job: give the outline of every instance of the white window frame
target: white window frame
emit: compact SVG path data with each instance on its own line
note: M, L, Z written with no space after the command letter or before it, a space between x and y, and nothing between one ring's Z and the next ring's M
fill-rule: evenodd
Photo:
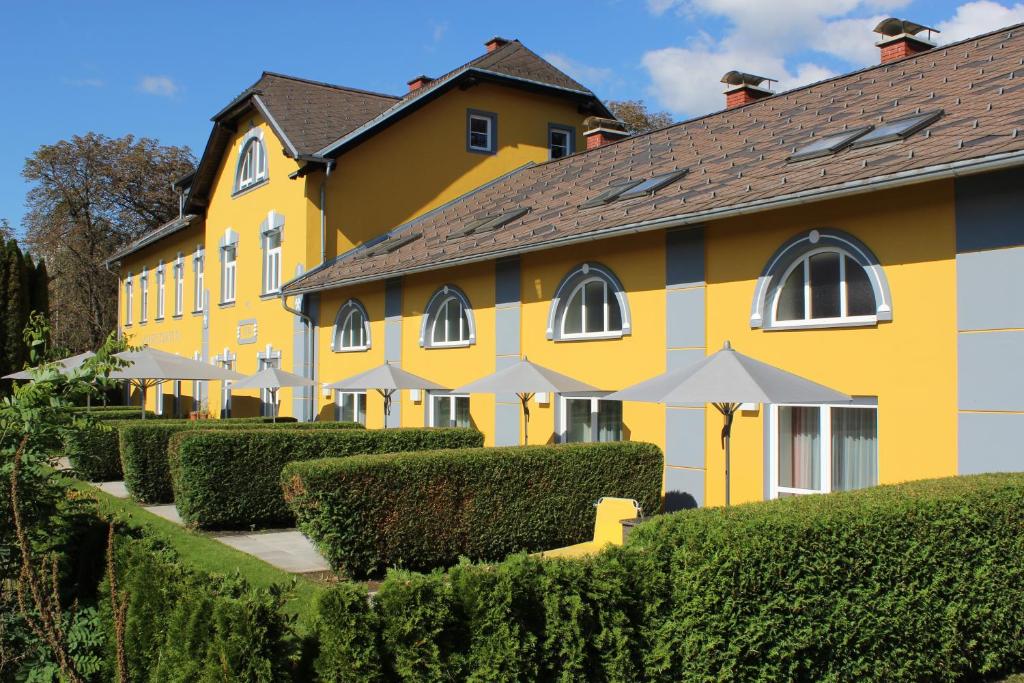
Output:
M232 413L232 380L221 380L221 391L220 414L221 418L230 418ZM231 356L225 349L225 358L218 360L216 364L220 367L229 370L234 370L236 361L236 358Z
M273 367L281 369L282 355L280 351L274 351L272 347L268 345L265 353L259 353L257 356L257 372ZM277 390L277 397L271 389L262 388L259 390L260 404L260 415L263 417L273 417L277 408L273 400L279 398L280 390Z
M767 404L769 424L769 497L773 499L778 498L780 494L809 495L832 493L832 443L831 420L833 408L874 410L876 414L876 430L880 432L877 412L879 407L875 404L852 404ZM819 430L819 449L821 486L820 490L783 487L778 485L779 469L779 436L778 407L797 407L818 408L820 421ZM879 436L876 432L876 442Z
M444 428L454 426L457 414L456 407L456 399L466 399L469 403L470 416L472 415L472 404L469 394L444 393L436 392L427 392L428 404L428 423L430 427L439 427ZM449 407L449 414L448 423L444 425L436 425L435 402L435 398L445 398L450 399L448 403ZM472 425L472 417L470 417L470 426Z
M164 416L164 390L164 381L160 381L155 384L154 390L155 408L154 413L159 416Z
M366 426L367 396L367 391L345 391L335 390L335 402L338 421L344 421L342 414L342 400L344 396L351 396L356 414L353 421ZM359 402L361 396L363 406L361 419L359 419Z
M281 285L283 232L279 228L266 231L263 235L264 245L264 265L263 270L264 274L263 289L263 294L279 293ZM271 239L275 237L278 239L278 246L270 248Z
M609 329L609 303L610 297L615 297L615 293L606 279L596 275L584 279L575 286L567 298L559 322L560 339L568 340L577 339L597 339L620 338L623 333L623 327L613 330ZM580 292L583 309L581 313L581 327L585 329L587 317L586 285L594 282L601 282L603 289L603 330L598 332L591 332L569 333L565 331L565 323L569 309L577 293ZM620 323L624 319L620 305Z
M229 244L221 247L221 297L220 301L223 305L236 302L237 274L237 244ZM227 260L230 253L231 259Z
M204 285L205 257L205 251L202 247L198 247L193 258L194 276L194 312L202 312L205 307Z
M434 293L428 302L421 319L420 340L420 346L426 348L459 348L471 346L476 343L475 323L473 314L473 310L468 298L457 288L451 285L445 285ZM464 321L465 327L459 341L433 342L436 325L442 313L452 299L456 300L460 306L463 316L459 319ZM448 316L443 316L446 322Z
M846 271L847 260L853 261L858 267L863 268L851 254L845 250L837 247L823 247L811 250L803 254L785 270L779 280L771 301L770 329L779 329L844 325L870 325L878 322L877 314L854 316L847 315L848 305ZM839 255L839 293L840 313L839 317L811 318L812 290L810 279L810 257L824 253L833 253ZM804 290L804 318L797 320L778 320L777 311L781 296L790 276L798 268L803 268ZM870 284L870 277L866 272L865 274Z
M162 320L165 316L166 275L166 270L165 265L161 262L156 271L157 293L156 320Z
M144 267L140 275L140 316L139 320L140 324L146 323L148 319L148 274Z
M598 434L598 402L606 400L604 396L581 395L575 394L564 394L558 396L559 404L559 439L561 443L569 443L568 438L568 409L567 402L570 400L587 400L591 402L591 434ZM624 440L627 440L623 423L619 428ZM596 443L596 441L582 442L583 443ZM624 402L618 401L621 405Z
M179 254L174 264L173 270L174 282L174 310L173 315L176 317L182 315L183 311L184 279L184 266L183 257Z
M469 343L469 324L465 312L465 308L462 302L458 297L451 295L446 298L437 305L430 328L430 345L434 347L445 347L464 346ZM447 308L454 303L459 307L458 321L459 327L457 339L451 340L451 332L448 328L449 319L447 313ZM445 325L444 336L446 341L437 341L435 333L437 326L441 321Z
M549 125L548 132L548 145L549 159L556 159L571 155L575 152L574 145L575 131L571 128L567 126L553 125ZM553 140L554 134L560 134L564 135L566 139L565 146L565 154L560 157L555 157L553 153L555 145Z
M343 305L339 312L338 322L335 326L332 341L332 350L336 352L359 352L368 350L370 346L370 340L369 321L364 307L353 299ZM362 318L361 330L363 343L359 345L345 345L343 341L348 324L355 314Z
M268 178L266 152L261 134L252 134L244 141L240 151L236 172L235 192L239 192L254 186Z
M125 281L125 318L124 323L126 326L133 324L134 288L133 277L131 273L129 273Z
M471 111L467 118L467 148L471 151L492 154L496 152L495 137L496 118L494 114ZM482 121L486 122L486 143L484 147L473 143L473 130L472 126L474 121Z

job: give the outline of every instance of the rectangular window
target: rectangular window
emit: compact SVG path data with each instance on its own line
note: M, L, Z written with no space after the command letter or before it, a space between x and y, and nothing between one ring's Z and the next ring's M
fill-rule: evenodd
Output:
M261 416L267 417L271 417L275 416L277 408L275 404L275 395L273 391L269 389L260 389L261 412ZM270 368L280 368L280 356L278 352L278 355L267 358L258 358L258 372Z
M164 392L163 381L157 382L154 388L155 408L155 415L164 416Z
M181 316L183 311L184 266L180 255L174 266L174 316Z
M770 407L772 433L771 454L771 497L858 489L878 484L877 407L873 405L850 406L778 405Z
M342 422L355 422L365 426L366 422L366 406L367 396L365 392L336 392L336 396L338 420Z
M236 277L237 249L233 244L222 248L222 258L221 262L222 268L221 299L221 303L231 303L235 301L236 295Z
M496 142L496 130L497 114L485 112L469 111L467 119L467 147L468 151L493 154L497 151Z
M440 395L432 394L430 404L430 427L460 427L469 428L471 424L469 395Z
M140 289L140 299L141 303L140 310L140 323L144 323L147 321L148 311L148 276L144 270L140 277L139 285Z
M550 159L558 159L570 155L575 151L574 142L574 129L567 127L551 125L548 131L548 146Z
M272 230L264 234L264 249L264 278L263 289L264 293L272 293L280 291L281 281L281 272L282 236L280 230Z
M162 264L158 269L156 274L157 282L157 300L156 319L161 321L165 316L165 295L166 291L165 278L165 269Z
M623 439L622 402L605 400L595 397L562 397L562 433L564 442L596 442L619 441Z
M199 312L204 310L204 252L202 248L197 248L194 259L194 311Z
M232 405L231 390L232 381L224 379L221 383L221 405L220 418L230 418ZM217 363L220 367L230 370L234 370L234 360L222 360Z
M132 276L129 272L125 282L125 304L124 325L132 325L134 301Z

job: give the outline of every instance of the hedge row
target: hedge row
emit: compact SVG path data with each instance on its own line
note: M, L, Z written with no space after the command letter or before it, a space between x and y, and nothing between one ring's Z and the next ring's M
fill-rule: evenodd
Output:
M303 532L314 540L332 566L351 576L364 577L394 566L422 570L454 564L461 556L476 560L499 560L516 551L539 551L581 542L593 536L594 502L602 496L635 498L646 511L658 510L664 459L658 446L637 442L616 442L516 448L486 448L291 462L281 472L285 496Z
M225 577L215 576L186 569L172 550L149 538L134 538L123 534L118 536L115 547L118 592L127 596L127 609L124 627L128 680L190 683L194 681L248 681L264 683L292 680L299 660L299 646L291 625L292 619L284 613L281 590L249 587L239 576ZM107 584L101 600L104 630L108 642L104 680L116 680L114 627Z
M64 453L79 476L90 481L103 481L120 480L124 478L119 440L119 429L127 425L137 424L142 425L156 424L163 425L179 424L208 426L214 423L239 426L255 426L251 423L267 423L271 418L264 417L246 418L235 418L213 421L194 421L183 419L158 418L141 420L141 410L133 409L130 414L123 416L116 410L105 411L100 415L91 416L95 423L64 434ZM75 412L84 412L76 408Z
M192 421L186 420L162 420L119 425L119 450L126 487L133 497L147 504L167 504L174 501L167 448L171 435L185 430L248 429L362 429L361 424L341 422L267 422L267 418L261 418L259 423L247 418L236 419Z
M342 583L320 600L320 673L326 681L421 680L888 681L988 680L1024 666L1024 474L1001 474L928 481L825 496L811 496L719 509L706 509L663 515L637 527L625 546L608 550L585 562L518 556L493 566L467 564L428 575L392 571L371 603L363 587Z
M204 528L248 528L252 526L291 525L294 521L283 498L280 481L282 468L289 462L324 457L482 446L484 436L476 430L463 429L305 430L201 430L180 432L172 437L168 448L174 495L178 511L187 523Z

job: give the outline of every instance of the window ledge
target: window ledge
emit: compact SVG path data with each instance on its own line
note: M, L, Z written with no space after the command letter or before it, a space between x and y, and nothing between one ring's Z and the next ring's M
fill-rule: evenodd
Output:
M475 154L488 155L494 155L497 153L496 150L491 149L475 148L467 146L467 152Z
M226 308L230 308L235 306L237 302L238 301L234 300L230 301L218 302L218 308L224 309Z
M259 299L264 301L277 299L280 298L281 294L280 290L272 292L264 292L259 295Z
M206 312L202 309L197 309L199 310L193 310L191 313L192 316L195 317L201 316Z
M184 316L180 313L170 316L175 320L181 320L183 317Z
M428 349L441 349L464 348L472 346L475 342L471 340L470 341L451 343L428 343L423 345L423 348Z
M366 346L354 347L350 347L336 348L332 346L332 352L337 353L349 353L364 352L370 350L371 346L367 345Z
M163 322L165 319L165 317L163 316L159 316L154 318L154 322Z
M245 187L246 188L237 189L231 194L231 198L233 199L241 196L259 188L269 183L269 177L265 178Z
M623 338L628 333L619 331L621 332L596 333L592 334L562 336L553 338L552 341L559 342L579 342L609 340L614 340Z
M797 330L843 328L872 327L877 327L879 320L874 316L861 318L839 319L827 319L803 321L781 322L774 322L762 328L766 331L790 331Z

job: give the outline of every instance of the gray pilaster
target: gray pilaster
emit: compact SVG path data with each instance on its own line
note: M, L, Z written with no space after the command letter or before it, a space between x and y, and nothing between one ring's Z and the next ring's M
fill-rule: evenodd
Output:
M704 234L701 228L666 231L666 363L669 370L685 367L706 357L705 277ZM704 499L705 461L705 418L703 404L665 406L665 510L670 511L703 505Z
M495 368L499 370L518 362L521 352L521 295L520 262L518 258L496 261L495 274L495 329L496 351ZM495 396L495 445L500 446L518 445L520 441L521 404L515 393L502 393Z
M385 282L385 328L384 351L385 361L400 366L402 357L402 279L393 277ZM386 427L397 427L401 425L401 392L396 392L392 402L390 414L386 422Z

